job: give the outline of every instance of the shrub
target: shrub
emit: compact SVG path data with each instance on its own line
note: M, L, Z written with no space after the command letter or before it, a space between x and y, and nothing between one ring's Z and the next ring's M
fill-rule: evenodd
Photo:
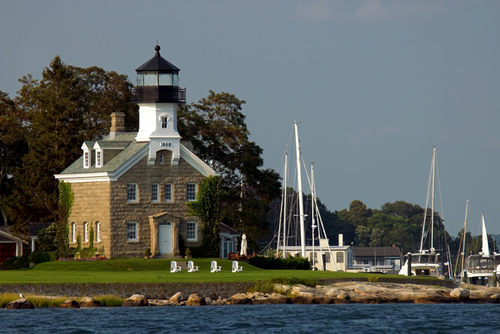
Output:
M208 257L205 255L204 248L201 246L192 246L194 247L190 247L191 252L191 256L194 258L203 258Z
M51 252L37 251L33 253L32 253L30 257L31 262L38 264L45 262L56 261L57 259L57 252L55 251Z
M307 258L297 257L292 257L290 256L286 258L276 258L259 256L257 257L253 257L249 259L249 264L264 269L283 269L306 270L310 270L311 266L309 261Z
M1 263L0 264L0 268L5 269L17 269L28 268L30 265L30 253L26 253L21 257L13 257Z

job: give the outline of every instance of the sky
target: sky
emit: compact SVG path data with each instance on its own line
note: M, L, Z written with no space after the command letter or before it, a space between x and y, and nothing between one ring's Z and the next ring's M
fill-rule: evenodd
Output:
M314 163L317 195L330 211L346 209L356 198L375 210L385 203L401 200L425 207L433 146L436 144L442 207L437 200L436 209L444 218L447 231L454 237L464 225L466 201L470 200L467 227L474 234L479 234L481 214L483 209L488 233L500 234L500 92L500 0L276 0L223 1L191 0L182 1L154 0L147 1L0 0L0 90L14 97L21 86L17 79L30 73L37 79L57 54L65 64L81 67L97 66L126 75L135 84L135 69L154 56L154 47L158 40L162 56L180 68L180 86L186 87L188 104L208 95L209 90L229 92L246 101L243 108L251 139L263 149L264 167L282 173L285 149L293 129L293 122L297 121L304 162Z

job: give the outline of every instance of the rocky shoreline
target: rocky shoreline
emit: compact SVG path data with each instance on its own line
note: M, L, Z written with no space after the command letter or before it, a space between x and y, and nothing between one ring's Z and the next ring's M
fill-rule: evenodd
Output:
M220 305L253 305L294 304L336 304L359 303L369 304L390 303L500 303L500 288L491 288L469 285L464 285L454 288L428 285L376 282L337 282L333 284L319 285L313 288L302 285L285 285L275 284L273 293L254 292L250 293L238 293L226 298L220 297L214 298L195 293L186 296L179 291L167 299L153 299L140 294L135 294L125 300L121 306L189 306ZM67 299L60 307L68 308L101 307L101 303L90 297L85 297L78 302L76 299ZM34 308L27 298L22 298L8 304L5 309L25 309Z

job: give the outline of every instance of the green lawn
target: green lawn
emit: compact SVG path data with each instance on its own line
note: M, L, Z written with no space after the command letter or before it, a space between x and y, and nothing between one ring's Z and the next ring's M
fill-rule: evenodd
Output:
M184 270L180 273L170 273L170 260L164 259L115 259L117 260L93 261L59 261L42 263L30 269L16 270L6 270L0 271L0 284L5 283L157 283L180 282L220 282L265 281L277 278L288 278L311 279L369 277L374 278L378 276L390 277L386 275L381 275L335 272L328 272L300 270L265 270L257 268L243 262L238 262L243 268L243 273L231 273L231 261L218 259L218 264L223 270L219 273L210 273L210 259L193 259L195 265L199 266L199 273L188 273ZM181 263L186 260L176 260Z

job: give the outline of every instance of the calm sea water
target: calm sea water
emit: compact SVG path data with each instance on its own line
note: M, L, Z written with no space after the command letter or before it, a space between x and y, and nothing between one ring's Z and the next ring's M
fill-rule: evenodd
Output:
M467 304L377 304L373 305L352 304L348 305L267 305L188 307L153 307L131 308L117 307L113 308L67 309L0 310L0 333L168 333L222 333L226 332L241 333L407 333L500 333L500 305L486 304L477 305Z

